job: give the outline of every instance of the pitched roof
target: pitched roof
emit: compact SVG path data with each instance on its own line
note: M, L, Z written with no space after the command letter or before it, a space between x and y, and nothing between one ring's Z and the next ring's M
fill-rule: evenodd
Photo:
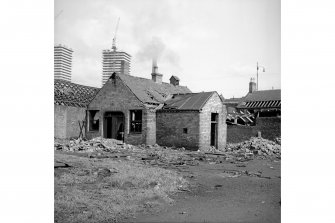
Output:
M247 102L248 101L268 101L277 100L281 100L281 90L279 89L275 90L269 90L257 91L250 93L247 94L243 101Z
M77 107L86 107L90 101L94 98L97 93L99 89L100 88L91 87L77 84L62 80L56 79L54 81L54 104L61 105Z
M154 82L153 80L129 75L117 75L130 89L134 93L138 99L144 103L161 104L169 98L174 94L179 94L192 93L187 87L183 86L175 86L171 84L163 82L160 84Z
M167 109L188 110L199 110L204 106L207 101L215 92L202 92L198 93L192 93L175 95L170 99L166 101L162 109Z
M239 104L236 108L280 108L281 106L281 90L279 89L277 90L269 90L257 91L250 93L248 93L245 97Z

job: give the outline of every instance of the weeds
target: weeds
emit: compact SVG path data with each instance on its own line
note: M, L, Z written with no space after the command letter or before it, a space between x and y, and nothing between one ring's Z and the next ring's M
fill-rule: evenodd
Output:
M158 207L163 204L172 202L168 195L175 192L178 188L187 186L187 182L175 172L156 167L146 166L142 164L128 161L119 162L108 159L97 160L65 154L55 154L55 159L70 164L73 168L61 169L55 169L55 222L115 222L119 219L125 216L131 216L137 211L148 207L153 208Z

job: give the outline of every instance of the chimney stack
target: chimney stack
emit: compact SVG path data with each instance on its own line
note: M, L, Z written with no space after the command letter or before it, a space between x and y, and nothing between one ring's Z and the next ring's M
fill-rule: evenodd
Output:
M162 77L163 75L159 73L158 72L157 59L155 58L153 59L152 72L152 80L156 83L161 84L162 82Z
M252 92L256 91L256 86L255 79L253 78L250 79L249 88L249 93L254 93Z
M180 79L176 76L172 75L174 76L171 76L170 80L170 84L174 85L175 86L179 86L179 83Z

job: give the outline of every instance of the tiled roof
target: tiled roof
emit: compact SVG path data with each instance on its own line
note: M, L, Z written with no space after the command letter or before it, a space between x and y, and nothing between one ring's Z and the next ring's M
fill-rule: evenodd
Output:
M185 94L175 95L170 99L166 101L162 109L167 109L188 110L199 110L204 106L207 101L215 92L201 92L199 93L191 93Z
M142 78L129 75L118 75L120 78L130 89L137 97L141 101L144 103L148 103L159 104L164 102L174 94L179 94L192 93L187 87L183 86L175 86L171 84L162 82L161 84L156 83L150 79Z
M86 107L88 104L94 97L97 93L99 89L100 88L90 87L86 86L77 84L62 80L55 79L54 82L54 104L61 105L77 107Z
M237 107L238 108L280 108L281 106L281 90L265 90L263 91L256 91L252 93L248 93L245 98L241 101Z

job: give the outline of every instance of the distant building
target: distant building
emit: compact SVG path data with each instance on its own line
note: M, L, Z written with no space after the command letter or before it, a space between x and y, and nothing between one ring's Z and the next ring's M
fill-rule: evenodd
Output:
M255 80L252 78L249 84L249 91L246 96L235 101L233 100L226 100L225 102L228 112L226 123L228 124L227 131L227 142L232 143L240 142L247 140L251 137L258 136L260 132L262 137L271 140L275 140L276 138L281 136L281 89L271 90L257 90Z
M72 59L72 56L73 50L65 46L61 45L55 45L54 48L54 79L58 79L68 81L70 82L71 80Z
M114 50L103 50L103 71L102 86L106 83L109 78L114 72L117 74L126 75L130 75L131 59L131 55L125 52L116 51L116 49L112 49Z
M258 117L273 117L280 116L281 114L281 92L280 88L275 90L266 90L250 92L243 98L237 106L237 110L242 111L249 111L249 112L254 114Z

